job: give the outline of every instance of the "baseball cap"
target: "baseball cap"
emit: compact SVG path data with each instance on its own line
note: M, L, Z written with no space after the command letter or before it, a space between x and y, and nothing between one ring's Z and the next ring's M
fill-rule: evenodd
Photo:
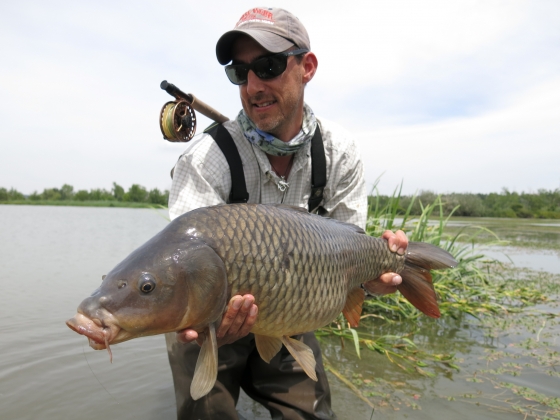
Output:
M222 35L218 41L216 47L216 53L218 61L223 65L227 64L232 60L232 56L231 52L233 44L238 37L243 34L250 36L264 48L268 51L275 53L284 51L295 45L300 48L310 50L310 44L309 37L305 28L298 18L286 10L278 8L260 7L251 9L243 14L233 29Z

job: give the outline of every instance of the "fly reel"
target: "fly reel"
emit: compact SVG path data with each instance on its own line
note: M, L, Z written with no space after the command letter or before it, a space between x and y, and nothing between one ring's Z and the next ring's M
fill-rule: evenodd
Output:
M194 95L185 93L174 85L164 80L159 86L168 93L176 98L177 101L167 102L163 107L160 114L160 128L165 140L173 142L188 142L194 136L196 129L196 117L195 110L214 121L221 123L228 121L228 118L195 97Z
M194 136L196 129L196 115L194 110L186 100L180 100L176 102L172 101L166 103L162 108L160 115L160 128L165 139L166 139L172 142L188 142Z

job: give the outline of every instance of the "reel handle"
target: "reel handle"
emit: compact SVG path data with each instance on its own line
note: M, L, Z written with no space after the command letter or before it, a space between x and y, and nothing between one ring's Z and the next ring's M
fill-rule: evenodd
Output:
M172 96L173 96L177 99L181 99L187 101L195 110L199 112L203 115L219 123L227 122L230 119L213 108L197 98L194 95L185 93L178 88L174 85L165 80L161 82L160 87Z

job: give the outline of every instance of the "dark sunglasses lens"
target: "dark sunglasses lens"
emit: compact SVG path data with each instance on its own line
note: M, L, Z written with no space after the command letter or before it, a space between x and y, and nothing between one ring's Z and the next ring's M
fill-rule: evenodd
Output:
M252 66L253 70L258 77L262 79L269 79L274 78L278 76L284 72L287 66L287 57L284 55L272 55L274 56L265 57L261 59L255 61Z
M240 85L246 83L247 79L248 71L248 67L244 65L231 65L225 67L227 77L233 84Z

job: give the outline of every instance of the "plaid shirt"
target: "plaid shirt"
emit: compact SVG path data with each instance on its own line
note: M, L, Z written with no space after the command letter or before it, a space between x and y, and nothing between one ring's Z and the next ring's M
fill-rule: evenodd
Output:
M226 203L230 193L232 183L229 166L221 150L209 134L201 134L188 143L186 151L180 157L174 169L173 181L169 199L169 211L171 219L196 208ZM324 189L322 206L326 211L326 216L365 228L367 212L367 200L362 163L359 152L349 133L339 126L324 120L317 119L324 143L326 159L327 184ZM311 166L310 143L296 153L288 179L289 186L283 193L278 187L279 178L272 168L265 153L245 138L240 127L236 121L229 121L223 124L231 135L237 147L242 161L247 189L249 196L248 203L282 203L306 208L311 191Z

